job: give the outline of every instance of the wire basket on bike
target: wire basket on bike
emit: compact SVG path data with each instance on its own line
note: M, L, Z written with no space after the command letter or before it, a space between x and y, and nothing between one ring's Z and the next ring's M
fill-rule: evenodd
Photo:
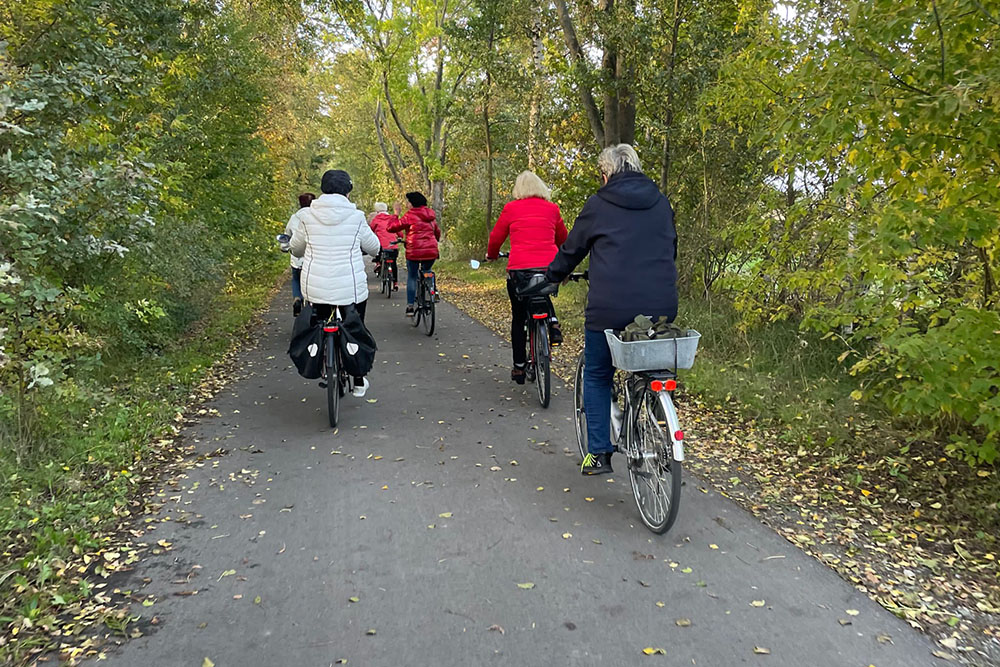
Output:
M614 367L625 371L634 372L662 370L690 369L693 365L701 333L689 328L685 335L672 338L662 338L651 340L623 341L614 330L606 329L604 332L609 346Z

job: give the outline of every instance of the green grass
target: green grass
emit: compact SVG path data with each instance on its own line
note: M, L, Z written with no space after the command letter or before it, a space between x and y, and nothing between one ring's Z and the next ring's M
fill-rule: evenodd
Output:
M132 502L142 484L159 469L157 459L174 457L167 444L156 445L172 437L177 415L199 392L198 388L212 367L244 333L254 313L266 304L278 274L276 265L216 296L205 317L186 336L160 355L143 357L64 386L39 407L46 441L45 454L18 465L8 449L0 458L0 537L3 541L0 557L0 625L7 634L18 628L19 639L0 647L0 661L23 659L31 646L46 639L30 629L55 623L60 614L89 597L89 585L70 572L61 572L65 564L103 548L118 525L129 521Z

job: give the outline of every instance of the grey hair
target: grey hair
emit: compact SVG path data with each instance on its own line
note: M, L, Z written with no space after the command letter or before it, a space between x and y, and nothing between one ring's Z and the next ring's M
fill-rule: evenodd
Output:
M616 174L629 171L642 173L640 161L636 152L631 145L622 143L603 149L598 158L598 165L600 172L609 177Z
M387 204L383 202L376 202L374 205L375 212L386 212L388 209Z

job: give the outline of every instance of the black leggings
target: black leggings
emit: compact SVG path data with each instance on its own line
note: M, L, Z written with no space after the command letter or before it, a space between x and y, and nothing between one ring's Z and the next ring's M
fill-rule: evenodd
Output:
M316 322L328 320L331 316L334 306L327 304L312 304L314 315ZM353 304L363 323L365 319L367 300ZM363 384L364 377L354 377L356 384ZM336 306L342 308L345 306Z

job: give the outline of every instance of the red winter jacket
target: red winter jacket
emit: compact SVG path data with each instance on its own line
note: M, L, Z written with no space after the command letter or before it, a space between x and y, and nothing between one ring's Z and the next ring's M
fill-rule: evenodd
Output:
M399 238L397 234L388 231L388 226L397 220L394 215L383 212L379 212L372 220L369 225L379 239L382 249L390 248L392 243Z
M510 255L507 266L508 270L514 270L547 267L555 256L559 246L567 239L567 230L557 205L539 197L531 197L523 199L514 200L505 205L490 235L487 253L487 259L495 259L508 235L510 236Z
M388 232L406 232L406 248L405 255L407 260L420 261L426 261L435 260L439 257L438 242L441 236L441 230L436 221L435 212L430 208L425 206L410 209L400 218L393 216L394 220L388 224Z

